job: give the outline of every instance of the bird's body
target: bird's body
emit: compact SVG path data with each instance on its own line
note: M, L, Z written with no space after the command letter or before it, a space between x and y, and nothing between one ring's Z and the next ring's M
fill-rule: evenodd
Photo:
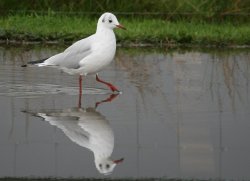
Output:
M97 74L100 71L109 64L110 64L113 59L115 55L116 49L116 38L113 29L118 28L126 29L121 25L120 25L115 15L111 13L104 13L99 19L97 25L96 33L88 37L78 41L73 44L62 52L51 57L47 59L43 59L43 62L35 61L28 63L32 64L36 64L41 67L46 66L55 67L60 69L69 74L74 75L79 75L79 88L82 89L81 83L82 81L82 76L90 74L96 74L96 80L107 85L114 93L115 91L119 92L117 88L111 84L107 82L100 80ZM82 93L80 89L79 94Z
M113 30L104 28L95 33L95 34L90 36L75 43L69 47L63 52L53 56L49 58L42 63L38 64L38 66L53 66L57 67L61 69L67 73L72 74L84 75L93 74L97 73L109 64L110 64L114 57L116 50L116 39Z

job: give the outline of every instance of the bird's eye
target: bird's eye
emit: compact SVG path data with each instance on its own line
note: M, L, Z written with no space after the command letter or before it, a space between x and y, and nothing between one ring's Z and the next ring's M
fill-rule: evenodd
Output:
M99 164L99 167L102 168L102 164Z
M112 23L112 20L109 20L109 23Z
M111 167L110 166L108 163L106 166L107 169Z

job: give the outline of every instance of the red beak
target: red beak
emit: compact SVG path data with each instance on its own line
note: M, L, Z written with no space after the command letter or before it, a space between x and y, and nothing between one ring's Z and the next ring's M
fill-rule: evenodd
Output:
M123 162L124 158L120 158L122 159L112 161L116 164L120 164L119 163Z
M120 28L126 30L126 28L122 25L120 24L115 26L118 28Z

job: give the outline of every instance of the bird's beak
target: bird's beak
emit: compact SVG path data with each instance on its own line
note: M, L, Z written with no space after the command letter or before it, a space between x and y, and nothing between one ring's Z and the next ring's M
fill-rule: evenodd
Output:
M123 162L124 158L122 158L120 159L112 161L116 164L120 164L119 163Z
M115 26L118 28L120 28L126 30L126 29L123 25L119 24Z

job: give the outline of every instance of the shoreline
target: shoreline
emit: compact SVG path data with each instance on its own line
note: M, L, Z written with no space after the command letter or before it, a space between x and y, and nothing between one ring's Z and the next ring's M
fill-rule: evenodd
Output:
M155 43L150 43L136 42L138 43L130 42L125 42L127 43L119 42L121 43L117 43L117 47L122 47L133 48L137 48L135 47L141 48L145 47L147 48L151 47L160 48L220 48L225 49L223 48L238 49L246 49L250 48L250 45L239 45L235 44L227 45L207 44L189 44L185 43L181 44L175 43L161 43L163 42ZM59 45L64 46L64 45L68 46L72 45L75 41L68 41L54 40L48 41L50 40L43 41L15 40L6 40L0 39L0 46L15 46L38 45Z

